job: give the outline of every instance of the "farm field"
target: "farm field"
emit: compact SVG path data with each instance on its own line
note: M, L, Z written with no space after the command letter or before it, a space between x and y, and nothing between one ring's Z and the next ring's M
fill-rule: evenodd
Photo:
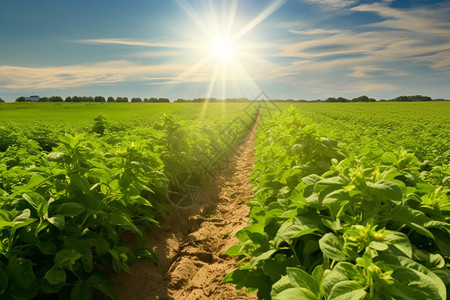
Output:
M295 104L302 117L309 119L314 123L320 125L325 136L349 143L354 150L363 148L369 144L375 144L384 151L395 150L400 147L414 153L420 161L432 164L449 163L450 153L449 145L450 141L450 106L448 102L412 103L386 102L388 103L350 103L343 105L330 103L324 106L319 103L303 104Z
M261 299L447 299L450 282L449 262L450 254L450 204L448 197L450 191L449 140L449 103L415 104L374 103L370 104L341 105L299 104L292 106L282 114L261 123L256 141L255 166L251 178L255 195L250 201L250 225L235 233L240 242L225 252L238 258L241 266L228 274L223 281L257 293Z
M139 122L152 123L158 120L159 116L164 113L168 113L182 117L184 119L195 119L203 114L208 115L212 114L225 118L228 116L243 110L249 104L241 104L225 105L218 103L211 103L207 105L199 103L186 104L184 103L154 103L150 104L146 103L2 103L0 106L0 115L1 125L10 122L27 127L39 123L54 125L73 126L80 126L84 124L89 123L99 114L103 114L109 121L118 122Z
M25 122L20 125L2 122L0 129L1 144L0 161L0 254L1 296L6 299L24 299L45 298L47 294L53 294L62 299L85 299L96 298L101 294L112 299L116 297L106 273L128 271L130 263L146 258L158 263L158 259L151 250L146 249L147 237L145 230L158 224L158 220L169 212L173 206L184 207L192 200L191 190L200 188L214 173L225 165L256 116L256 107L237 105L225 107L216 105L209 106L202 117L201 105L195 105L177 113L171 113L171 109L180 109L185 106L147 106L157 112L149 116L146 110L139 110L139 117L131 122L121 105L113 107L113 115L125 117L125 121L113 122L107 113L92 120L87 116L72 114L70 120L74 120L75 125L62 126L50 116L38 125ZM122 232L129 232L137 236L139 247L131 249L122 239ZM45 106L40 106L34 117L45 115ZM62 111L68 106L60 105ZM56 116L60 111L51 111Z
M267 105L229 104L28 104L0 105L0 223L1 227L0 294L6 298L25 299L44 299L49 293L67 299L116 298L115 290L123 299L137 297L133 292L150 297L181 297L185 299L245 297L245 292L234 293L230 287L245 288L262 299L417 299L447 299L450 281L450 205L448 199L450 188L449 142L450 102L424 103L271 103ZM160 222L164 225L159 236L171 237L176 229L182 232L170 258L154 250L149 228L156 233ZM134 280L133 272L146 272L158 272L158 287ZM118 275L120 286L114 288L108 274L130 272L131 276ZM145 259L152 265L144 270L129 265ZM136 237L136 248L122 239L125 232ZM196 211L186 210L195 201L203 203ZM193 275L185 271L194 261ZM255 140L248 133L254 123ZM198 288L200 278L209 285ZM248 204L250 211L243 209Z

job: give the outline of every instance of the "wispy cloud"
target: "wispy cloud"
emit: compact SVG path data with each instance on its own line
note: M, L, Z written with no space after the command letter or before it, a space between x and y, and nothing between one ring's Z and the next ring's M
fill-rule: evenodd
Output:
M321 28L303 29L304 23L283 23L279 26L292 33L312 36L309 40L292 43L281 44L279 47L280 51L274 56L301 60L309 63L302 63L299 72L314 72L311 74L317 74L324 70L331 72L338 70L353 78L369 78L387 76L404 76L410 73L407 69L416 66L425 67L450 74L450 21L447 17L450 13L450 6L407 9L395 9L388 6L389 2L374 4L366 4L350 8L350 10L359 12L366 11L375 12L385 20L379 22L357 26L354 30L350 29L325 29Z
M184 51L144 51L142 52L138 52L132 53L127 55L127 57L138 58L153 58L172 57L181 57L187 53Z
M83 39L75 41L79 43L92 44L107 44L112 45L135 46L144 47L157 48L171 48L190 49L199 47L192 43L175 43L155 42L138 40L124 39L119 39L113 38L115 39Z
M174 73L181 72L186 66L177 64L155 65L144 66L122 60L120 61L111 61L87 65L75 65L55 67L30 68L17 66L0 66L0 82L6 82L0 86L0 90L42 89L68 88L100 84L109 84L126 81L146 81L150 80L154 77L170 76Z
M409 73L397 70L387 68L383 68L372 65L366 65L362 66L356 66L352 68L353 72L347 75L350 77L359 78L370 78L384 76L405 76L409 75Z
M323 9L338 9L347 7L352 5L358 2L357 0L303 0L303 1L311 3L320 5Z
M404 9L398 9L392 8L384 4L376 3L374 4L366 4L351 8L352 11L367 12L374 12L386 19L386 20L368 25L367 26L390 29L403 30L418 34L428 34L434 37L443 37L450 38L450 21L449 17L450 11L450 5L428 9L424 8Z

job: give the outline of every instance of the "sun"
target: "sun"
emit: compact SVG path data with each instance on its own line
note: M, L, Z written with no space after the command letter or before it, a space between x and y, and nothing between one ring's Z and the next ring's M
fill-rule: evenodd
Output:
M210 45L211 55L218 59L222 61L227 61L231 59L232 59L236 52L236 47L233 41L230 37L222 36L218 36L212 40Z

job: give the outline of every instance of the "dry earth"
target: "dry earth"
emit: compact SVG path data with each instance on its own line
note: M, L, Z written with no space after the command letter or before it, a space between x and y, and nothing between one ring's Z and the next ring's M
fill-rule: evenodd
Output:
M120 300L163 299L181 299L185 300L202 299L258 299L255 295L247 295L244 290L237 291L233 285L221 284L222 278L235 268L235 260L224 253L229 247L237 243L235 233L247 225L249 209L246 203L252 194L249 179L250 172L253 168L254 156L254 142L258 119L245 140L238 149L229 167L220 174L197 195L195 204L187 209L180 209L173 215L162 222L160 227L149 231L149 247L153 249L159 258L161 265L161 270L152 261L145 261L131 265L131 274L122 273L115 277L115 290Z

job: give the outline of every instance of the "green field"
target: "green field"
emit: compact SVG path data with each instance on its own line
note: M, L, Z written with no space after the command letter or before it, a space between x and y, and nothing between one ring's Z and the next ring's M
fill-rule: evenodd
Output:
M30 125L36 123L42 123L54 125L64 124L65 125L80 125L91 122L97 115L102 114L110 121L135 122L135 121L153 123L162 113L169 113L187 119L192 119L197 118L203 114L208 115L212 114L220 116L224 116L238 112L243 110L248 104L229 104L211 103L206 105L199 103L188 104L184 103L163 103L159 104L155 103L150 104L144 103L1 103L0 108L0 119L3 124L9 122L22 125Z
M116 272L129 271L129 264L145 258L159 262L152 251L144 248L147 244L146 228L158 225L159 219L175 206L185 206L192 202L190 190L199 188L228 163L228 159L256 117L256 108L245 105L209 105L203 109L203 105L163 104L142 105L42 104L1 105L0 146L0 293L2 299L24 299L45 298L47 294L57 295L60 299L90 299L100 294L115 299L109 279L93 265L106 265ZM135 233L142 248L130 249L121 239L124 231Z
M449 112L449 103L381 103L359 104L296 104L282 114L263 120L259 127L256 148L255 167L251 178L255 195L249 202L251 209L249 226L237 232L238 244L228 249L227 253L240 259L240 267L226 276L223 281L258 293L258 298L275 300L292 299L447 299L450 283L450 217Z
M247 202L251 208L250 225L237 233L239 244L231 247L226 253L238 258L239 266L222 281L257 292L260 299L416 299L447 299L450 283L450 206L448 198L450 191L450 102L430 102L426 103L320 103L191 104L47 103L0 104L0 299L46 299L51 295L64 299L116 298L102 265L117 272L129 271L129 264L142 259L158 260L154 253L147 248L146 228L157 226L159 220L175 208L192 204L192 191L199 189L225 167L260 112L261 119L257 131L255 165L251 178L255 195ZM121 240L124 231L135 234L142 248L131 249Z

